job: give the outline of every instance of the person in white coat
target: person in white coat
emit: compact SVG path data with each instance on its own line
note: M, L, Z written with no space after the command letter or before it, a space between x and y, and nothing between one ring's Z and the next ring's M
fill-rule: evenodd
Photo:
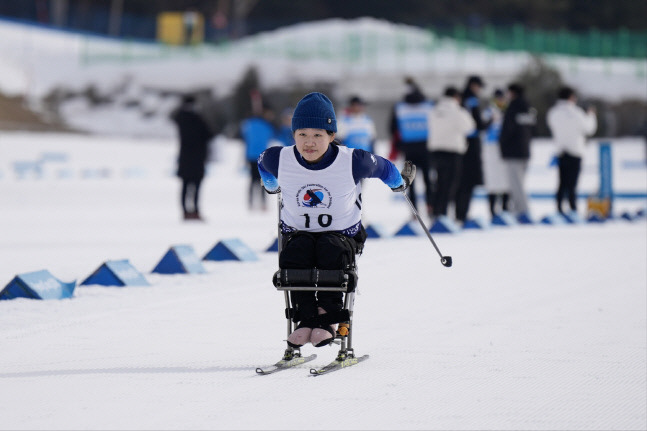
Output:
M547 122L557 149L559 172L559 184L556 194L557 208L560 213L564 214L562 201L567 198L572 212L577 212L577 186L586 144L586 138L594 134L597 128L597 120L595 111L592 107L585 111L576 104L577 96L574 90L569 87L562 87L558 93L558 102L547 112Z
M432 214L434 218L447 215L449 202L454 201L455 194L461 176L462 164L462 159L468 147L467 136L475 130L476 124L469 111L460 105L461 93L454 87L450 86L445 89L444 95L428 115L429 133L426 146L431 153L431 159L433 167L436 172L436 189L433 195Z

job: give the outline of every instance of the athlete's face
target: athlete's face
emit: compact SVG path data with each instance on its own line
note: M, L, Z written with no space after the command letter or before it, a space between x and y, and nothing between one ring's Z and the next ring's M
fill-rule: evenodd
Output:
M328 149L329 144L334 140L334 133L330 136L325 129L315 129L308 128L304 129L298 129L294 132L294 136L297 150L306 161L310 163L315 163L320 161Z

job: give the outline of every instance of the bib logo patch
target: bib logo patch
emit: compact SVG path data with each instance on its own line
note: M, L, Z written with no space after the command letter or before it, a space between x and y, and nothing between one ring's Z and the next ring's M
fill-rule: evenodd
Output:
M296 197L297 205L301 207L318 208L329 208L331 204L331 195L327 188L319 184L307 184L299 189Z

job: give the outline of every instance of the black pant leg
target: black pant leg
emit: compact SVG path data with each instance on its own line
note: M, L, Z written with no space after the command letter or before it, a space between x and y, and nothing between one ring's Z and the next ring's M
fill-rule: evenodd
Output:
M460 177L456 194L456 218L462 222L466 221L474 189L476 185L483 184L483 177L481 157L481 147L480 138L467 138L468 146L467 151L462 155Z
M195 213L199 213L199 196L202 179L198 179L193 182L193 210Z
M507 212L509 208L509 200L510 196L509 193L503 193L499 196L501 196L502 208L502 210Z
M279 267L282 269L308 269L316 266L316 259L315 255L316 239L312 234L299 232L286 237L284 243L279 259ZM293 320L296 322L313 317L317 315L317 305L315 292L307 291L292 291L290 294L293 306L297 312Z
M181 198L181 205L184 212L185 213L189 212L188 211L187 206L187 200L188 186L188 182L186 179L182 179Z
M562 202L564 198L568 199L571 210L575 211L577 208L577 185L581 169L581 158L572 156L568 154L564 153L559 157L559 185L556 196L558 210L562 213Z
M491 215L493 217L495 217L497 212L496 209L497 197L498 195L494 193L488 193L487 197L488 197L489 206Z
M416 179L409 188L408 193L411 201L416 209L418 209L416 198L416 189L420 183L421 177L424 184L425 190L425 201L428 206L432 206L432 186L429 172L430 168L429 157L429 152L427 149L425 140L422 142L418 142L402 144L401 148L406 160L409 160L416 165Z
M567 195L569 202L571 210L576 211L577 207L577 185L580 172L581 168L581 158L568 155L569 160L568 163L568 170L566 180L566 185Z
M452 179L452 161L448 154L444 152L433 152L432 155L433 165L436 172L436 188L433 203L433 215L436 216L447 215L447 210L450 199L450 195Z
M338 269L345 270L350 269L353 265L357 246L354 239L335 233L324 233L318 237L316 249L316 266L321 269ZM329 312L341 310L343 306L343 293L339 292L317 291L318 306Z
M563 213L562 202L566 194L567 172L567 167L568 161L565 159L566 155L562 153L558 158L558 165L559 179L558 188L556 194L556 200L558 212Z
M470 203L472 196L474 185L469 183L461 182L456 193L455 204L456 219L461 222L466 221L469 210Z

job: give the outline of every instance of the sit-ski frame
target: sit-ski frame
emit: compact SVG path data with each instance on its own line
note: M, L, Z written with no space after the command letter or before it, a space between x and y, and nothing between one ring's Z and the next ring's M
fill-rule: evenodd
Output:
M355 357L352 345L352 324L355 293L356 287L348 281L348 274L345 279L339 286L317 286L317 284L306 286L300 286L282 285L280 281L274 283L278 291L283 291L286 305L287 331L287 337L295 330L296 325L292 320L292 316L290 312L292 309L290 294L291 291L332 291L345 293L343 309L348 311L349 319L347 322L348 334L344 335L336 334L334 342L339 342L340 348L338 353L337 360L342 360ZM281 219L282 199L280 191L277 195L278 207L278 254L279 258L282 250L282 240ZM283 359L288 360L301 356L300 348L288 346L285 351ZM280 269L275 275L275 279L281 280L280 273Z

